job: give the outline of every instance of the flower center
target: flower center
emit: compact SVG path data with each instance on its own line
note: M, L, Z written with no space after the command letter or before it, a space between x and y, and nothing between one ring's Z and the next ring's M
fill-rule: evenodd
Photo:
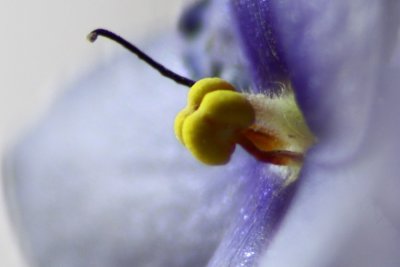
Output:
M177 137L181 142L197 159L206 164L213 165L219 165L227 163L237 144L241 145L245 150L259 160L268 163L279 165L300 165L307 150L314 142L314 137L307 126L303 116L297 105L289 83L286 91L280 95L271 97L263 94L246 94L237 92L232 85L219 78L205 78L197 82L191 87L188 97L188 104L177 116L175 122L175 132Z

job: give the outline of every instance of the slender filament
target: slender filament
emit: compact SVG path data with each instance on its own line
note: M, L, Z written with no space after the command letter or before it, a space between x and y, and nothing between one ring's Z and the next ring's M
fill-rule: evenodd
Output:
M183 76L182 76L170 70L154 60L142 51L135 46L118 35L110 31L103 29L96 29L90 33L87 37L90 42L95 42L98 36L102 36L112 40L119 44L130 51L136 55L142 60L149 64L151 66L158 71L164 76L169 78L173 80L177 83L185 86L190 87L196 82Z

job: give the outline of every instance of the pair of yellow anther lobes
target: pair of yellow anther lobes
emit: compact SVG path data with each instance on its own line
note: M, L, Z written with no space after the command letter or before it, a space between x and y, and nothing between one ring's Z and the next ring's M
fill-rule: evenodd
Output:
M237 92L233 86L227 82L219 78L205 78L196 82L191 88L188 95L188 104L176 117L174 129L177 137L181 142L197 159L206 164L213 165L219 165L227 163L235 148L236 144L245 130L254 123L255 117L255 113L252 106L249 102L241 93Z

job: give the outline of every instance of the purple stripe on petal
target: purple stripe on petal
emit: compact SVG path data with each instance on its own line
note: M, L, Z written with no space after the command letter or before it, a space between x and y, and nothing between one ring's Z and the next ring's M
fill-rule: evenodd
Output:
M279 45L275 31L274 15L269 4L270 1L261 2L257 1L231 1L232 12L238 30L240 43L242 44L249 66L253 81L255 85L255 91L268 91L278 89L273 87L273 82L278 81L287 80L288 75L286 65L282 56L281 48Z
M281 173L275 173L263 165L257 164L250 164L249 172L244 174L243 199L237 214L219 246L207 267L226 266L255 266L268 245L277 231L279 225L283 218L295 192L298 184L294 183L289 186L284 187L284 180Z

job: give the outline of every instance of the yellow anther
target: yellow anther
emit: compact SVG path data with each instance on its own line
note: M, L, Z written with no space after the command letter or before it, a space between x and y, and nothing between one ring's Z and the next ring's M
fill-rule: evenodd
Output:
M195 109L199 106L202 101L203 97L208 93L214 91L220 90L224 90L235 91L235 88L231 84L220 78L213 77L211 78L204 78L196 82L191 88L188 95L188 106L189 106Z
M208 93L219 90L224 90L235 91L235 87L221 78L213 77L211 78L204 78L196 82L191 88L188 95L187 107L184 108L177 116L175 120L174 128L175 134L178 140L184 145L184 141L182 137L182 126L187 116L194 112L200 105L202 101L204 96Z
M185 107L184 109L179 112L175 119L174 126L174 130L176 138L184 145L183 134L182 135L183 124L188 116L193 113L193 110L188 107Z
M304 154L313 141L313 137L303 119L289 87L287 93L278 97L271 97L264 95L243 94L235 91L233 86L225 81L218 78L205 78L195 83L190 89L187 106L177 115L175 122L175 132L177 137L181 142L197 159L206 164L213 165L219 165L227 163L237 143L256 158L264 162L280 165L295 165L301 163Z
M204 163L212 165L219 165L228 162L238 140L242 132L250 126L255 121L255 114L253 109L248 100L241 94L235 91L232 85L218 78L209 78L198 81L192 88L189 93L188 106L179 113L175 121L175 132L177 137L196 158Z

